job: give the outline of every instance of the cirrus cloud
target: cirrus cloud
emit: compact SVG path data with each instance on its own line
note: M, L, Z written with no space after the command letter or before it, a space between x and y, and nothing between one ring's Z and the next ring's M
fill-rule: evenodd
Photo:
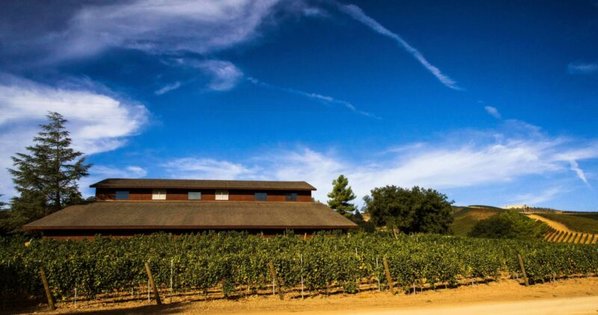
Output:
M65 45L55 46L53 57L57 59L84 57L97 54L107 49L118 47L139 50L154 54L185 51L205 54L228 48L245 42L257 36L257 30L263 21L272 11L277 1L273 0L254 1L244 0L206 1L176 0L170 1L152 0L119 2L112 4L86 6L73 14L64 30L44 35L62 41Z
M306 180L319 189L313 194L317 200L324 201L333 179L342 173L350 179L352 188L358 196L365 196L375 187L390 185L409 187L416 185L443 190L462 189L476 189L480 187L501 186L512 183L521 183L531 178L544 178L548 176L563 179L577 178L586 184L595 179L587 177L577 162L598 159L598 140L583 142L540 134L533 134L529 137L522 137L518 134L494 131L482 132L478 131L468 135L466 143L447 139L435 142L401 146L400 151L395 148L381 152L373 152L359 160L349 158L352 154L339 154L332 151L320 151L307 147L290 150L275 150L262 152L245 160L216 160L204 157L190 157L180 158L162 165L168 173L175 177L191 173L191 177L209 178L213 175L227 175L219 178L286 180ZM514 190L500 197L496 204L518 203L524 200L528 203L549 201L567 191L554 189L532 198L532 192L546 188L530 186L528 192ZM537 127L521 123L520 128L532 128L535 132ZM187 169L199 169L200 172L186 173ZM510 121L509 126L517 123Z

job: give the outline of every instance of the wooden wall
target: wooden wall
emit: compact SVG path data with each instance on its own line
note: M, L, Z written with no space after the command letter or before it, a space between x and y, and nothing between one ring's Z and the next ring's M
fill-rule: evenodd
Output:
M178 189L166 189L166 201L195 201L199 202L204 201L215 201L215 190L200 190ZM297 193L297 202L312 202L311 191L258 191L259 192L267 192L267 201L286 201L286 194L292 192ZM129 201L152 201L152 189L128 189L129 193ZM255 191L235 190L229 190L229 201L255 201ZM118 190L128 190L126 189L104 189L98 188L96 191L96 200L115 200L115 192ZM188 191L199 191L202 193L201 200L188 200Z

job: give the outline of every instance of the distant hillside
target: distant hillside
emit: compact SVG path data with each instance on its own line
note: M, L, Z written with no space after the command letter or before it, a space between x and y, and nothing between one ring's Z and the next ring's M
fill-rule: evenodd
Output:
M598 212L573 212L569 211L567 212L554 212L536 213L539 215L548 219L561 223L571 230L578 232L598 234Z
M489 206L479 205L471 205L473 206L459 207L453 207L453 216L454 220L451 228L454 234L460 236L466 236L476 223L481 220L486 219L501 212L506 210L501 208Z
M598 212L576 212L545 208L528 208L519 210L530 214L530 212L556 222L562 224L571 231L567 232L554 231L554 233L548 233L550 237L549 241L566 241L577 242L576 237L583 240L586 239L591 242L592 235L598 235ZM460 236L466 236L476 223L506 210L501 208L483 205L471 205L469 206L457 206L453 207L453 216L454 220L451 228L454 234ZM591 234L589 238L585 238L584 234Z

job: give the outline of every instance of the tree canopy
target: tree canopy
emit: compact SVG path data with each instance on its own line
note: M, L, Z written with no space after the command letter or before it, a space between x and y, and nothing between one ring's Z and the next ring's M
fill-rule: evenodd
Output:
M523 239L541 239L548 230L548 226L541 222L537 222L514 210L508 210L483 220L479 221L472 229L468 235L473 237L494 238Z
M350 202L356 198L355 194L353 193L352 189L349 185L348 179L344 175L340 175L339 177L332 182L333 187L332 191L328 195L329 199L328 202L328 206L340 214L346 217L351 219L355 213L356 209L355 205Z
M448 201L447 196L432 189L424 189L416 186L411 189L406 189L394 186L386 186L372 189L370 196L364 197L366 211L370 216L370 221L377 226L385 226L389 228L396 228L405 233L448 233L453 219L452 214L451 202Z
M12 176L15 187L19 195L12 199L12 214L17 224L24 224L61 209L65 206L81 202L82 198L78 188L78 180L82 177L88 175L88 170L91 165L85 163L85 158L82 153L75 150L71 147L71 138L65 127L66 120L59 113L51 112L47 115L47 123L40 125L41 130L33 140L34 144L25 148L29 153L18 153L12 157L14 168L9 170Z

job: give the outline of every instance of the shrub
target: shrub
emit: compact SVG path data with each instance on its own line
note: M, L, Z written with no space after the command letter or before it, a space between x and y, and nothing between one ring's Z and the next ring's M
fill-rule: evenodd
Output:
M487 219L479 221L470 232L468 236L476 237L491 238L514 239L541 239L547 231L548 227L546 224L533 220L518 212L510 210L498 214Z

